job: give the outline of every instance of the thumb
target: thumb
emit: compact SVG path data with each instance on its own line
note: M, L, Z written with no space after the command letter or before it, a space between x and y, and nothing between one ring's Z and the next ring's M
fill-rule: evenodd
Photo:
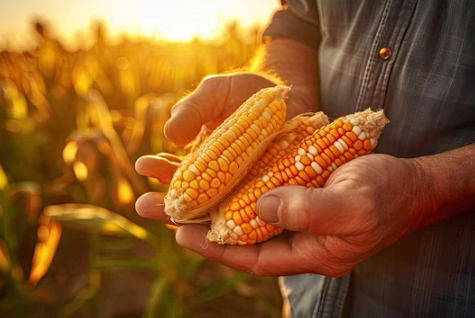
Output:
M342 199L343 190L339 186L324 188L309 188L301 186L286 186L273 189L265 193L257 202L257 212L259 217L263 220L269 223L288 230L294 231L305 232L317 235L335 235L346 234L348 229L347 225L349 221L347 211L351 211L350 205L347 201Z

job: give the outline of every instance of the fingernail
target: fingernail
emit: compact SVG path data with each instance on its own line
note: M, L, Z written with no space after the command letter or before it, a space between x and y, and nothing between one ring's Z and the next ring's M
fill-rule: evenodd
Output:
M279 221L279 207L281 204L281 200L277 197L270 195L265 197L260 200L258 208L258 214L260 218L267 222L272 223L278 223Z

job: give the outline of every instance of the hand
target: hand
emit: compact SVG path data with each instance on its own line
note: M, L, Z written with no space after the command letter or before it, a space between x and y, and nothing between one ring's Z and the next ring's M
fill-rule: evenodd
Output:
M262 219L290 231L270 241L254 246L224 246L205 242L206 226L191 225L181 226L177 233L178 243L208 258L255 275L289 275L303 273L316 273L332 276L341 276L349 272L354 266L417 227L426 201L418 185L416 167L411 161L382 155L372 155L358 158L335 171L323 189L315 189L296 186L276 188L266 193L258 202L258 214ZM253 74L236 74L232 75L212 77L204 80L194 92L175 106L165 129L166 136L182 146L192 140L204 125L214 126L228 116L247 98L260 89L274 84L266 79ZM147 156L139 159L136 164L137 171L144 175L168 181L176 168L172 164L154 156ZM169 224L167 216L157 204L163 203L164 193L147 193L137 200L136 209L141 216L160 220ZM280 199L282 203L278 209L271 197ZM295 98L288 101L289 109L294 109Z
M275 86L275 83L261 76L250 73L239 73L235 74L210 76L204 79L199 85L195 91L176 104L172 109L172 115L165 125L164 132L167 138L179 146L185 146L197 136L203 126L213 129L236 110L240 105L256 92L263 88ZM170 182L180 160L170 155L165 156L161 155L156 156L148 155L138 159L135 165L137 172L142 175L155 178L164 183ZM158 219L168 223L168 219L161 207L157 207L157 203L162 205L165 194L149 192L143 195L136 201L136 209L139 214L144 217Z
M237 269L246 271L255 275L291 275L305 273L316 273L328 276L338 277L347 274L354 266L391 244L404 235L418 228L422 222L423 216L421 212L430 210L430 201L425 194L424 186L420 187L419 180L425 180L418 175L417 166L410 160L398 159L390 156L375 154L358 158L344 165L335 171L322 189L297 186L280 187L269 191L259 199L257 207L259 217L268 222L294 232L254 246L228 246L205 242L207 227L199 225L187 225L179 228L176 238L179 244L208 258Z
M203 125L214 128L233 113L239 106L255 93L264 88L275 86L277 84L268 79L252 73L235 73L237 74L219 75L208 77L202 81L195 91L175 105L172 110L172 115L170 119L167 123L164 130L166 137L179 146L184 146L195 138L200 131ZM306 104L305 100L310 100L310 98L305 98L306 93L304 88L296 87L294 92L289 92L289 98L287 102L287 112L288 118L292 117L298 113L311 110L311 106ZM307 95L311 95L310 91Z

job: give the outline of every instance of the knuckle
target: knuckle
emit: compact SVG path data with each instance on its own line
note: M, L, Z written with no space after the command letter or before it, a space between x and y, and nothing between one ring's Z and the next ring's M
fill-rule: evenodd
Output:
M376 188L377 187L369 186L364 186L366 187L361 187L358 192L359 192L357 203L357 207L359 210L372 211L376 209L378 200L378 192Z
M304 197L300 201L302 205L302 207L303 213L308 214L313 213L311 212L315 210L315 204L312 199L314 195L314 188L304 188L304 194L303 192Z
M204 77L200 84L200 86L215 87L219 86L221 84L225 77L221 75L209 75L205 77Z
M310 227L312 205L307 195L309 189L299 186L290 186L285 188L285 193L279 189L280 192L273 192L280 194L278 196L282 198L282 203L280 207L280 224L285 228L289 230L308 231Z
M313 199L314 195L314 190L316 189L310 188L304 188L303 196L300 200L300 210L296 211L301 221L301 224L305 227L304 230L308 232L312 229L313 226L312 215L315 215L315 211L316 207L315 203Z

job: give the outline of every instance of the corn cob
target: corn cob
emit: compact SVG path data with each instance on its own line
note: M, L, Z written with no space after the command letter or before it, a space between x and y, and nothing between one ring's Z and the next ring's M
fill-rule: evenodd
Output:
M382 111L374 112L369 110L337 119L332 123L316 131L312 135L305 138L287 155L265 169L262 173L243 183L221 205L218 211L211 212L211 230L208 234L208 239L222 244L243 245L250 245L267 240L282 232L280 228L266 223L256 215L256 203L260 196L269 190L279 186L298 185L309 187L322 187L333 171L343 164L352 160L356 157L368 154L375 148L377 141L387 121Z
M306 137L312 134L318 129L329 123L328 117L322 112L301 115L292 119L287 123L292 127L296 126L292 131L280 135L270 143L265 152L259 160L249 171L244 178L244 182L252 180L253 177L258 175L263 172L266 167L275 164L281 158L287 154ZM170 183L170 173L174 173L178 165L181 161L179 157L165 153L161 153L154 157L154 164L160 173L156 176L161 182ZM197 148L209 135L211 132L207 129L201 131L199 136L192 142L191 148ZM167 228L176 230L177 226L166 224Z
M278 136L267 148L265 152L256 163L249 171L246 175L244 181L249 181L263 172L266 168L275 164L280 159L289 153L298 144L306 137L313 134L315 130L329 124L328 117L323 112L319 112L310 117L299 116L294 118L289 121L290 126L294 121L297 126L292 131Z
M191 153L185 157L176 171L170 184L170 188L165 198L165 212L177 222L183 223L205 216L210 208L217 205L245 176L246 168L253 165L271 141L281 130L286 118L286 106L284 100L289 88L285 86L280 85L275 87L264 89L255 94L241 106L213 132Z

